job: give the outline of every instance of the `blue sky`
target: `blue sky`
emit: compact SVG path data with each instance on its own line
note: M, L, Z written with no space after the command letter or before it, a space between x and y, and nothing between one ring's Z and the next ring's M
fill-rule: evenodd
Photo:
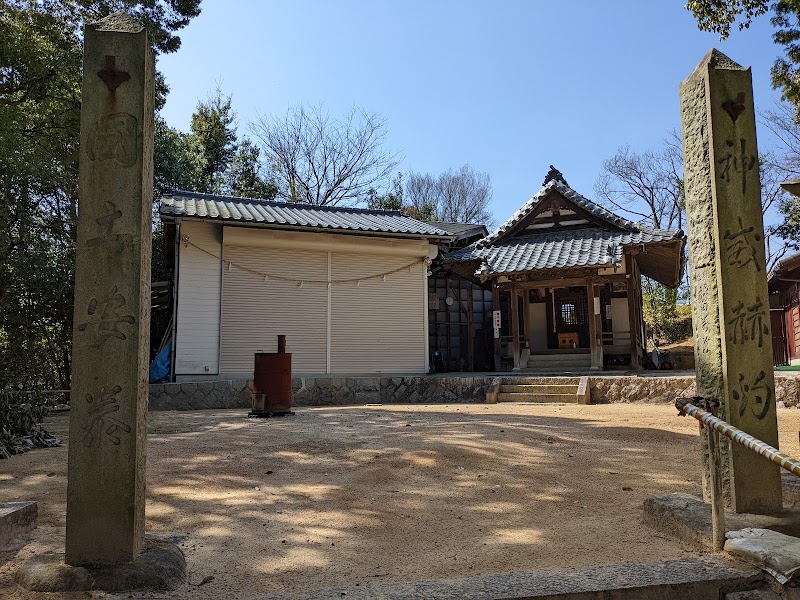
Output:
M602 2L406 0L399 2L340 0L244 1L203 0L202 14L180 33L183 47L175 54L160 57L159 65L171 89L163 114L169 124L186 131L198 98L204 98L218 85L232 95L241 135L258 115L284 114L288 107L302 103L324 105L335 117L355 105L384 116L388 125L387 148L403 156L398 169L437 173L467 163L491 175L493 186L492 210L500 223L537 191L551 163L561 170L572 187L592 199L602 162L625 143L640 151L657 147L672 129L679 129L678 85L713 46L741 64L752 66L756 109L767 111L780 96L769 85L769 69L781 50L772 43L768 17L761 17L749 30L732 32L730 39L722 43L716 35L700 32L682 0L650 0ZM764 126L759 129L759 151L768 150L772 142Z

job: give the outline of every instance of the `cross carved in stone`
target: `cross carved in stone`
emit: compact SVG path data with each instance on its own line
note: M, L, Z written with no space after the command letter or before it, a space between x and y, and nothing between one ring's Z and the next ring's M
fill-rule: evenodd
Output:
M115 56L111 55L105 55L105 68L97 72L97 74L104 82L113 94L118 86L130 79L130 75L126 71L117 71L115 64Z

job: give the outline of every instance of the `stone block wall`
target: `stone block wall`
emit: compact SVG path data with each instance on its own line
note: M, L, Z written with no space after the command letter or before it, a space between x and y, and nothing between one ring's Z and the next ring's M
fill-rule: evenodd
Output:
M298 407L375 403L392 404L476 403L495 402L499 378L492 375L470 376L435 376L355 377L297 377L292 379L292 404ZM663 375L659 373L640 376L589 376L589 386L592 403L672 403L675 398L693 396L696 392L694 375ZM149 410L178 410L251 408L250 379L150 385ZM776 399L781 407L800 407L800 377L776 373Z
M149 405L149 410L153 411L168 410L189 410L235 408L249 408L251 404L250 382L246 379L239 380L228 380L193 382L157 384L150 384Z
M653 375L643 376L590 377L590 384L592 403L670 403L680 397L691 397L697 394L694 375ZM800 406L800 376L785 375L775 372L776 398L779 407L783 408Z
M486 401L487 388L492 384L493 377L396 376L392 377L296 377L292 379L292 404L299 407L308 406L345 405L372 403L391 404L482 402ZM150 410L180 410L246 408L251 407L251 381L246 379L184 383L154 384L150 386Z
M675 398L696 395L695 376L672 376L654 375L644 377L636 376L610 376L590 377L589 383L592 403L596 404L605 403L640 403L667 404L673 402Z

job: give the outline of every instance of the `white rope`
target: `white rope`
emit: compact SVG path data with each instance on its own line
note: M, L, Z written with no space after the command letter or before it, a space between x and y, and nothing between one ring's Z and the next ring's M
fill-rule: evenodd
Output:
M384 283L387 281L386 276L405 271L411 272L412 268L416 265L421 263L425 268L430 262L430 258L424 258L398 268L388 271L375 274L362 276L354 278L323 280L306 278L300 279L267 273L256 270L249 267L225 260L226 268L230 273L235 268L258 276L266 282L270 280L275 280L296 283L302 288L304 284L334 284L355 283L358 287L363 282L375 279L381 279ZM218 256L211 252L189 241L188 236L181 237L181 240L185 246L190 246L218 260L223 261L222 257Z
M708 412L690 403L684 399L678 399L675 404L679 410L701 421L727 437L775 463L796 475L800 476L800 461L780 452L775 448L720 419Z

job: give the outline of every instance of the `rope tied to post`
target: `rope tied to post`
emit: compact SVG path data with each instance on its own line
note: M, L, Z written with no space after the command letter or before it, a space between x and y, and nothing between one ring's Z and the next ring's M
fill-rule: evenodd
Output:
M689 398L679 398L675 400L675 405L679 412L679 416L689 415L712 429L758 454L777 464L781 467L794 474L800 476L800 461L781 452L777 449L715 416L709 411L699 407L695 403L705 403L706 399L701 397L691 397Z

